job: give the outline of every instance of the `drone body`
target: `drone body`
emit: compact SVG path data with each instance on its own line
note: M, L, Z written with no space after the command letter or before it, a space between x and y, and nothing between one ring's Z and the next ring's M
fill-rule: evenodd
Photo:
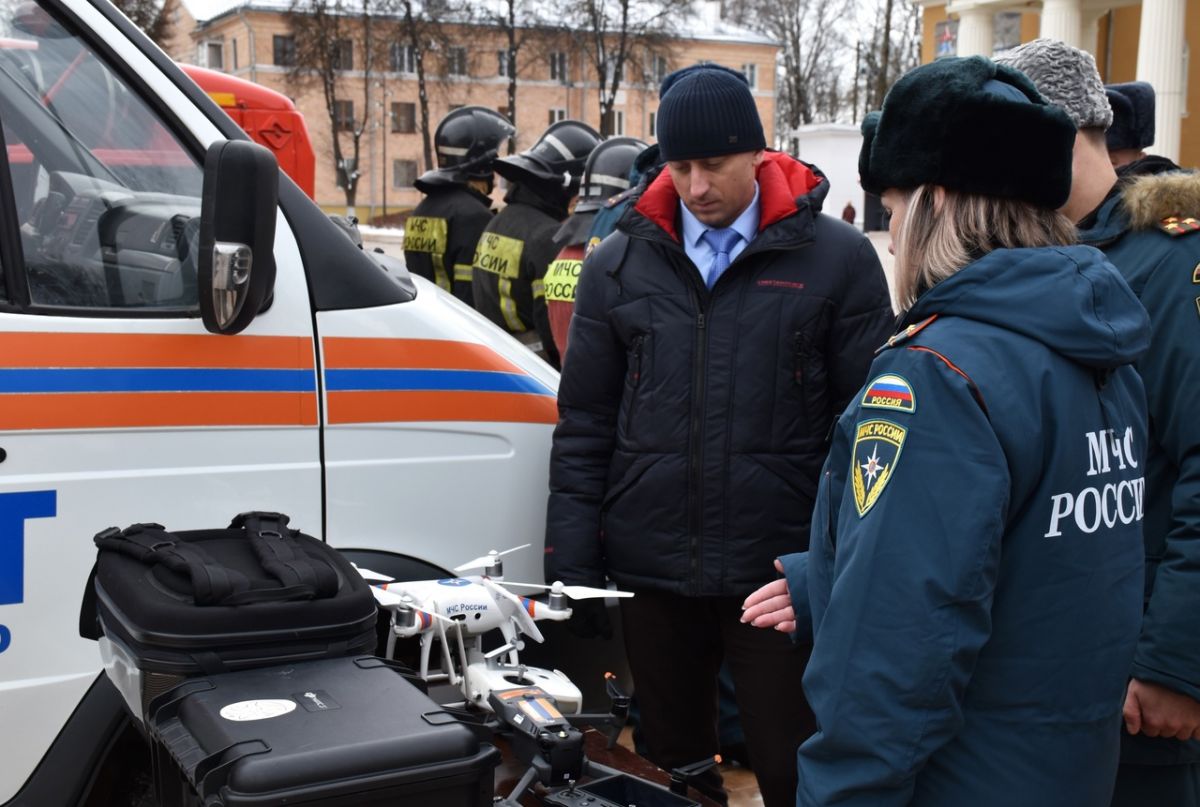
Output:
M485 568L484 575L400 583L366 569L358 569L372 583L377 601L392 614L386 654L393 659L397 638L418 638L420 642L419 676L428 682L446 682L461 689L465 702L490 711L489 697L492 692L520 686L538 686L554 697L563 713L577 713L582 707L582 696L578 688L561 672L526 666L519 662L519 651L524 648L524 636L542 643L543 637L535 622L542 620L564 621L572 616L568 599L633 595L623 592L574 586L515 583L503 581L498 552L455 569ZM515 594L505 585L550 590L547 603ZM484 648L484 637L497 630L503 642L489 649ZM440 646L440 668L431 669L432 650L435 640Z

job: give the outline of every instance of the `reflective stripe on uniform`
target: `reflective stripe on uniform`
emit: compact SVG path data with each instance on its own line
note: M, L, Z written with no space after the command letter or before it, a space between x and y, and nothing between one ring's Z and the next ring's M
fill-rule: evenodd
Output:
M445 269L444 258L448 242L448 224L445 218L438 217L410 216L405 225L403 248L405 251L429 253L434 273L434 281L442 290L451 291L451 281Z
M559 258L552 262L549 267L544 279L544 289L546 301L552 301L574 303L576 286L581 269L582 260L574 258Z
M479 240L473 262L473 267L510 280L520 277L520 263L524 245L523 240L485 231Z
M528 330L517 313L515 301L512 296L512 281L501 276L498 281L499 306L508 330L513 333L521 333Z
M453 276L455 282L471 282L473 278L473 267L469 264L455 264L453 268Z
M531 291L533 299L545 298L545 290L544 281L540 279L534 279L531 284Z
M440 254L435 254L431 256L434 272L435 282L439 287L448 292L452 291L452 287L450 279L444 265L444 256Z

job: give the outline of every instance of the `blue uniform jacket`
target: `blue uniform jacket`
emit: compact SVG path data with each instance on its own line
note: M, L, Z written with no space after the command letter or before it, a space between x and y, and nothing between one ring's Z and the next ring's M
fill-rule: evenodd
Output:
M1152 317L1151 349L1135 364L1145 384L1151 424L1146 475L1145 555L1146 559L1145 616L1132 674L1140 680L1161 684L1200 701L1200 233L1196 224L1167 218L1171 216L1200 216L1200 174L1175 172L1136 178L1107 200L1080 236L1082 241L1101 248L1121 272ZM1200 763L1200 742L1139 736L1123 738L1122 761L1144 764Z
M1140 621L1142 578L1141 530L1146 426L1143 388L1130 363L1146 349L1150 333L1146 313L1116 270L1090 247L994 251L923 294L873 364L868 382L838 422L813 515L810 552L786 557L789 587L801 626L810 606L815 647L803 684L820 729L800 750L798 805L1097 807L1109 804L1118 758L1120 712Z

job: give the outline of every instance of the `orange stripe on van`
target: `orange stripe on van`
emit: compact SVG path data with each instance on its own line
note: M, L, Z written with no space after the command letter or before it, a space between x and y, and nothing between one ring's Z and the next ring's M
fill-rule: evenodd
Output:
M316 397L311 393L241 393L89 393L67 394L21 394L5 395L0 398L0 430L104 429L110 428L223 426L312 426L317 424Z
M328 337L323 339L326 367L341 369L450 369L483 370L523 373L521 369L486 346L475 343L448 340Z
M129 367L243 368L248 369L310 369L314 367L312 343L307 337L161 334L71 333L46 332L0 332L0 367L24 368Z
M555 424L558 418L557 406L554 397L519 393L484 392L373 391L368 392L347 391L327 393L329 424L442 421L515 422Z

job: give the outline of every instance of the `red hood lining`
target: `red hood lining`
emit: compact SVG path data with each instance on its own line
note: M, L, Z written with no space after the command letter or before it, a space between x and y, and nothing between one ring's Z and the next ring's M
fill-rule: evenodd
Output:
M798 211L796 199L815 189L821 181L809 166L781 152L767 151L756 173L760 191L760 217L758 232ZM648 187L635 207L638 212L662 228L677 243L680 239L676 227L676 213L678 209L679 197L671 180L669 169L664 169Z

